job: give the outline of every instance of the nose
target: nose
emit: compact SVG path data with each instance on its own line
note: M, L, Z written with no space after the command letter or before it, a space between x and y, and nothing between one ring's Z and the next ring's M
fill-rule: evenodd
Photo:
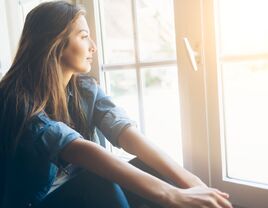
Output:
M95 53L97 50L97 48L95 43L91 38L90 42L91 44L89 50L93 53Z

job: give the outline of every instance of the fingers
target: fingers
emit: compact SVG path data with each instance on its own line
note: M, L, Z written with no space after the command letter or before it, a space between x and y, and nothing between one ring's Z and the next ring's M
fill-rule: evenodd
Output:
M233 208L231 203L226 199L229 198L229 197L230 196L226 193L224 193L218 190L214 189L217 202L222 208ZM227 195L228 195L228 197L226 197Z
M217 189L213 189L214 191L226 199L230 198L229 197L229 194L221 191Z
M229 194L222 192L216 189L207 187L208 188L200 187L193 187L195 188L186 189L186 198L189 198L185 201L187 201L187 205L189 205L184 207L197 207L216 208L233 208L231 204L228 200L229 196ZM189 206L190 203L191 206Z

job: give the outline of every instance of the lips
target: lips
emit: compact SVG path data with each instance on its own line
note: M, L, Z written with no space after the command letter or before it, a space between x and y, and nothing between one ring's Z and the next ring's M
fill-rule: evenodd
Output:
M92 57L88 57L85 59L91 63L93 62L93 58Z

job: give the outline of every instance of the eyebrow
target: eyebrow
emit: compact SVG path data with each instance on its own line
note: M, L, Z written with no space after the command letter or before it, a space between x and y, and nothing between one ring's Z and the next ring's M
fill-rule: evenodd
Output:
M82 29L78 31L78 34L82 32L85 32L89 34L89 31L85 29Z

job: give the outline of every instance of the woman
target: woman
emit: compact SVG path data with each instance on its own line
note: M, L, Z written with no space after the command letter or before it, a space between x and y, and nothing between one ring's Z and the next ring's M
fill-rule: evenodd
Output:
M89 70L96 47L90 36L90 32L85 17L85 11L78 7L62 1L41 4L32 10L27 16L16 56L10 69L0 83L0 103L1 167L5 167L1 173L1 207L138 207L144 205L154 207L160 206L167 207L199 208L203 207L216 208L228 208L232 207L227 199L228 195L218 190L209 188L198 178L179 166L160 150L148 142L137 130L134 123L126 116L123 110L114 105L110 99L98 86L95 81L86 74ZM121 147L128 152L137 156L134 165L122 161L96 143L94 133L97 127L112 144ZM140 164L147 165L145 172L134 166ZM163 178L169 179L173 184L165 182Z

